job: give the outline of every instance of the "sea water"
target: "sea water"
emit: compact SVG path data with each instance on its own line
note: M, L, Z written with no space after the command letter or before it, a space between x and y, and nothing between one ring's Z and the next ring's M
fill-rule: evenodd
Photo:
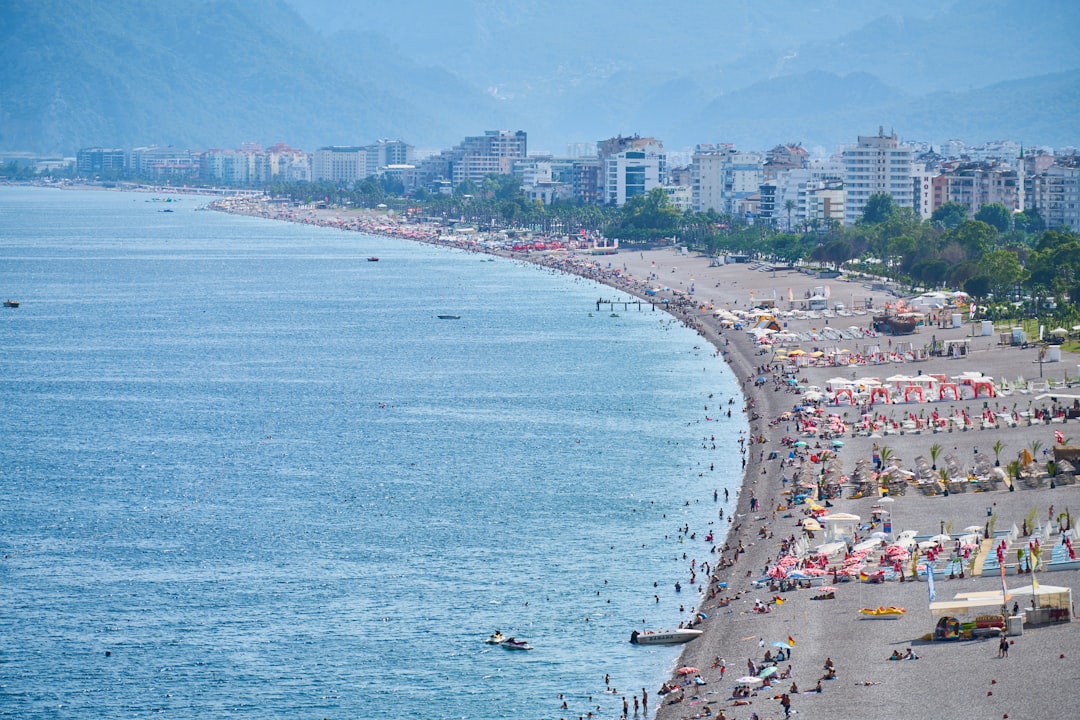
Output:
M597 310L596 298L623 298L609 288L521 263L392 239L204 211L205 198L0 187L0 296L22 302L0 313L0 591L0 716L27 718L205 717L224 718L501 718L618 717L623 696L654 693L677 659L678 648L631 646L631 630L671 627L691 617L701 584L689 585L690 564L716 560L704 535L725 528L717 513L740 480L737 434L744 429L736 381L701 339L660 311ZM527 640L535 649L518 653L482 642L495 629Z

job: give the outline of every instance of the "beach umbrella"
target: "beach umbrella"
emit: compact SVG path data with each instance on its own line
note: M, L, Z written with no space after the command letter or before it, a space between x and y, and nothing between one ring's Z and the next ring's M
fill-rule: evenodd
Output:
M787 649L791 647L787 641L776 641L771 643L772 647Z
M835 448L840 448L844 447L844 442L840 440L833 440L831 444Z
M777 673L777 668L774 666L770 666L764 668L759 672L758 677L762 678L766 678L771 676Z
M794 447L803 448L803 447L807 447L809 445L804 441L798 441L794 443Z
M750 686L755 686L763 684L763 679L758 677L752 676L744 676L737 679L736 681L738 684Z

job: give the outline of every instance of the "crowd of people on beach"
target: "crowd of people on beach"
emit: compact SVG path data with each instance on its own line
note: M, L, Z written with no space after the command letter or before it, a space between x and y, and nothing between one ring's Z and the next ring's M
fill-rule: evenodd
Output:
M847 406L805 401L805 367L788 359L774 357L745 333L718 322L690 292L671 292L661 299L646 293L656 276L635 277L624 267L602 258L570 253L524 256L508 250L478 246L476 239L442 233L437 228L381 216L335 219L311 213L288 216L283 210L252 205L229 210L507 255L620 288L659 306L714 345L716 354L728 360L737 372L744 398L709 399L703 411L706 422L741 412L751 429L738 435L738 450L742 470L753 469L753 475L732 499L728 489L711 491L724 531L678 526L675 536L688 550L683 555L686 583L694 593L678 606L686 619L679 626L690 628L721 621L742 600L748 612L763 616L784 613L785 594L812 588L815 599L830 600L836 590L798 579L767 577L770 567L795 556L788 568L832 575L832 581L857 580L872 560L891 577L904 578L911 558L887 554L884 544L859 558L864 564L853 571L850 548L837 557L817 557L805 552L815 533L794 524L819 516L813 508L828 509L841 488L842 438L861 431L883 435L913 427L920 430L974 427L974 419L1001 426L1044 422L1063 417L1068 409L1063 403L1030 401L1027 407L988 400L982 411L969 416L966 407L919 409L874 403ZM793 697L822 694L839 673L830 657L816 674L792 660L796 642L792 636L766 649L763 636L758 638L760 658L748 657L745 677L726 681L727 662L718 654L707 672L694 672L671 678L654 692L661 700L658 717L683 719L708 717L753 720L793 714ZM622 718L650 717L649 692L620 694L605 675L605 693L621 697ZM973 549L939 543L921 550L923 559L932 564L941 556L969 559ZM740 565L755 537L757 541L777 544L765 567ZM566 696L559 696L559 709L582 718L601 717L603 705L572 709ZM763 408L776 407L775 397L766 399L766 393L791 399L792 409L773 417L762 418ZM823 408L813 415L815 435L806 438L801 408ZM887 661L916 660L920 658L911 647L888 656ZM701 436L701 448L723 452L713 433ZM788 520L800 533L774 531L776 520ZM863 531L868 535L879 529L873 519ZM876 686L877 680L862 680L855 685ZM746 582L744 589L736 589L735 578ZM682 593L682 582L675 582L676 593ZM1008 655L1007 641L999 653ZM802 691L795 675L804 681Z

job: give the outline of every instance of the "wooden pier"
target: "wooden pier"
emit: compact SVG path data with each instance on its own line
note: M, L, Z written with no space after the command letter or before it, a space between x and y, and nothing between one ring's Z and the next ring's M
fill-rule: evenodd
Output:
M631 306L635 306L638 311L642 311L644 305L650 307L654 312L656 308L654 304L639 299L622 301L608 300L601 298L596 301L596 307L598 312L605 307L612 312L621 306L622 310L626 311Z

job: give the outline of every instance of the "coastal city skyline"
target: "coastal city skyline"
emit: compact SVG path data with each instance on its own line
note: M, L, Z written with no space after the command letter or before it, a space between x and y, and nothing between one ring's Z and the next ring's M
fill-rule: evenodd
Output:
M788 229L814 221L851 225L861 217L871 195L887 193L898 207L911 208L919 218L928 219L947 202L964 205L972 218L986 205L1000 204L1012 212L1039 211L1048 227L1080 228L1080 160L1074 147L1052 148L1004 140L970 147L957 139L939 145L903 141L895 130L880 125L875 135L861 135L828 157L815 157L799 143L778 144L765 151L742 149L726 143L700 144L688 153L667 153L661 139L637 135L612 137L594 144L570 144L562 157L529 150L527 131L489 130L466 138L453 147L423 156L403 140L380 140L368 145L320 147L310 153L280 143L265 149L251 142L235 150L188 151L175 148L84 148L69 163L82 178L138 178L161 182L201 182L255 188L284 183L331 183L354 189L370 177L395 184L408 196L418 189L438 195L460 193L465 183L477 188L491 176L512 176L520 182L520 192L530 200L547 205L560 201L621 206L630 198L662 187L670 203L681 212L715 212Z

